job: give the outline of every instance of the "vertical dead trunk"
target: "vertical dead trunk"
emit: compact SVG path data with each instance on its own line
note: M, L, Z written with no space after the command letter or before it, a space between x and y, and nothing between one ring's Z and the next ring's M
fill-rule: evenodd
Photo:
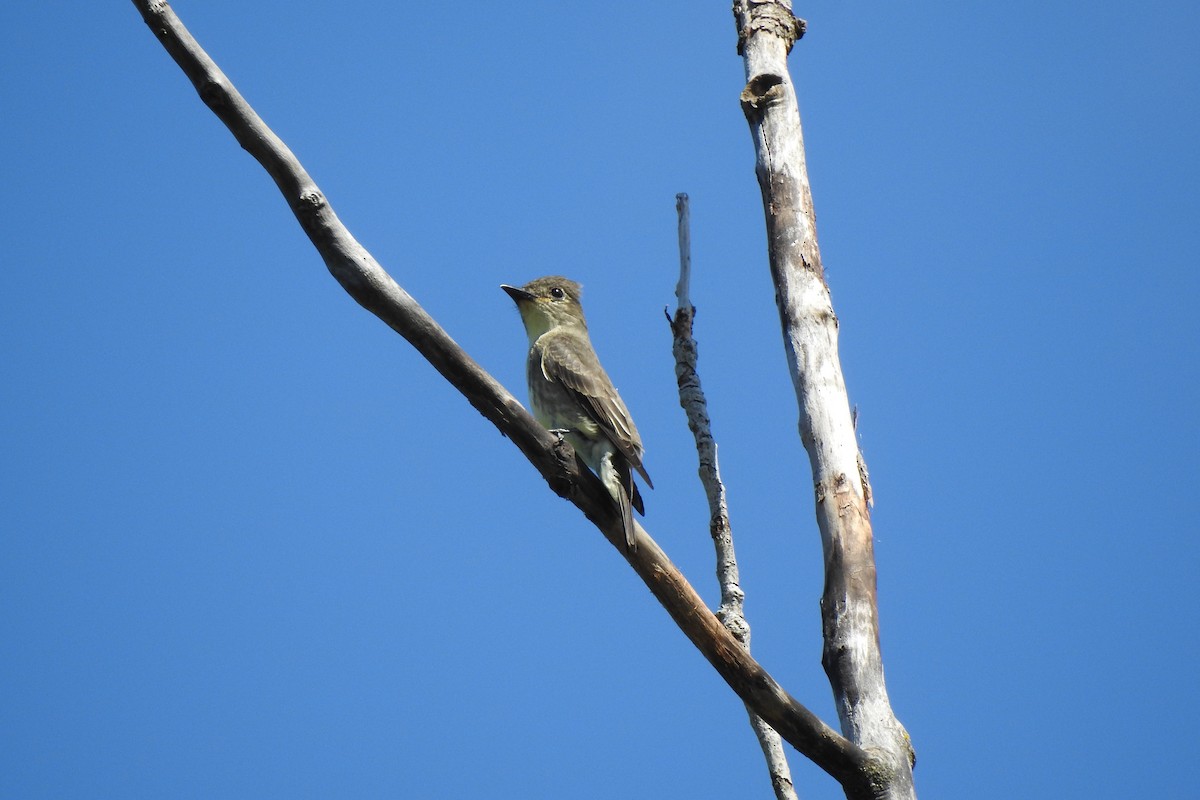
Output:
M912 777L913 752L906 732L892 712L885 685L879 641L872 531L869 510L870 490L857 442L837 349L838 327L820 257L796 95L787 68L787 53L805 29L785 0L735 0L734 14L748 81L740 99L754 139L757 176L763 196L770 264L782 326L786 354L800 409L799 431L813 471L817 518L824 552L825 584L821 602L824 640L823 663L834 693L843 734L870 754L868 779L877 798L916 798Z

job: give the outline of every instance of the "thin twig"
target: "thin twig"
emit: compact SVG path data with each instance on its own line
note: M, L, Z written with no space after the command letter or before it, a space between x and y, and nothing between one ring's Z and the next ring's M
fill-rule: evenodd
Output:
M721 596L717 616L746 652L750 653L750 627L744 616L744 592L741 587L723 481L720 476L717 447L711 431L711 423L698 371L698 346L692 334L695 309L690 300L691 253L690 242L690 215L688 195L681 193L676 195L680 265L680 276L676 287L677 309L671 324L680 402L695 440L699 463L699 476L707 497L710 513L710 531L716 551L716 570ZM797 800L788 762L778 733L747 706L751 725L763 751L774 791L778 800Z

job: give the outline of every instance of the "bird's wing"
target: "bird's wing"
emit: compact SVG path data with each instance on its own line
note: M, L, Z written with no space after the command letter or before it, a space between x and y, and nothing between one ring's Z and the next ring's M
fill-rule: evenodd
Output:
M580 406L597 424L603 433L652 488L653 484L642 464L641 459L643 449L639 434L623 401L599 362L588 340L572 332L557 332L543 336L539 341L542 372L548 380L557 381L574 395Z

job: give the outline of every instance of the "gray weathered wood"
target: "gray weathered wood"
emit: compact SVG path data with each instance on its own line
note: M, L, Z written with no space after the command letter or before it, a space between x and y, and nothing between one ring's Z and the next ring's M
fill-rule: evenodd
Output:
M690 218L688 195L677 194L678 233L680 257L680 276L676 287L677 311L670 320L673 337L673 353L680 400L695 440L699 463L699 476L705 491L710 513L710 534L714 542L721 599L717 617L749 653L751 628L744 615L745 594L741 586L724 485L721 477L716 442L712 434L710 417L698 370L698 346L693 335L694 307L690 299L691 256L690 249ZM779 735L759 716L747 707L751 726L762 749L776 800L797 800L790 769Z
M821 603L824 640L822 663L831 682L843 734L869 752L866 777L879 798L916 798L912 777L913 751L906 731L893 714L885 686L879 639L875 569L869 495L838 354L838 324L821 262L797 100L787 67L787 54L805 29L785 0L735 0L734 13L747 82L740 101L754 138L757 176L764 202L769 262L775 287L786 353L800 411L799 434L809 456L815 490L817 519L823 543L825 582ZM857 787L846 786L848 796L857 793Z

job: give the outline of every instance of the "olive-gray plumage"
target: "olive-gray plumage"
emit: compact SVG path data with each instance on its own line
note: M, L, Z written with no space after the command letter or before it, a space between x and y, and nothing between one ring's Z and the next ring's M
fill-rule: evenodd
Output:
M626 406L601 365L592 346L580 302L580 285L558 275L536 279L522 287L502 286L518 306L530 343L527 364L527 378L532 409L539 422L550 430L562 430L582 461L598 476L619 505L628 549L636 549L631 509L644 513L642 499L631 473L635 469L652 489L653 484L642 464L643 444Z

